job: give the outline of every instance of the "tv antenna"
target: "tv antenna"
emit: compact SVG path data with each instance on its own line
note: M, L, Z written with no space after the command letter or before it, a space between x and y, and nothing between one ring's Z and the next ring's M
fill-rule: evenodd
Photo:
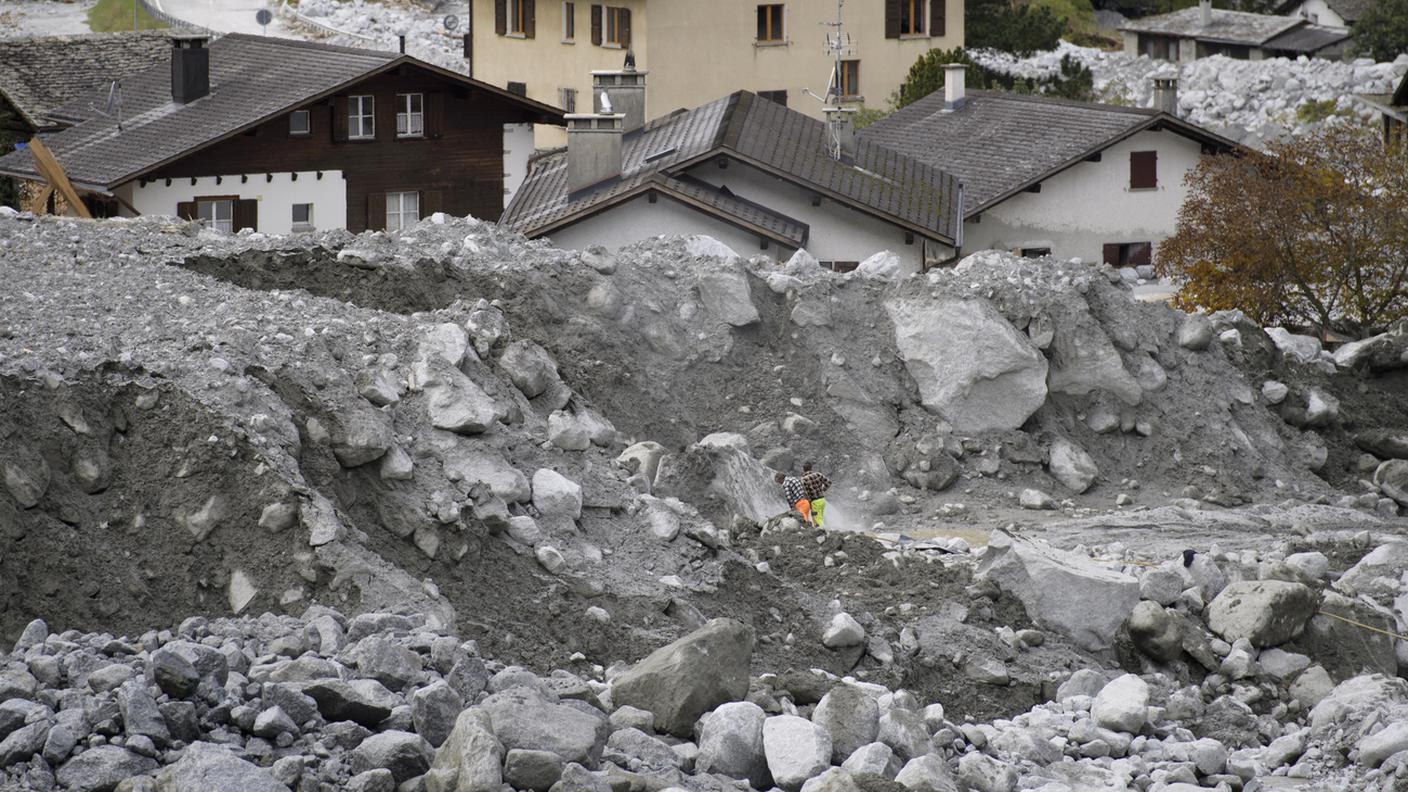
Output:
M821 102L824 106L823 111L826 116L826 152L829 157L839 161L842 157L842 127L850 124L854 108L842 107L843 94L842 73L844 59L855 52L853 39L843 26L843 11L845 0L836 0L836 21L820 22L822 26L832 29L825 34L825 53L831 57L833 63L825 94L819 95L807 88L803 88L803 93Z
M119 80L113 80L110 84L108 94L103 108L100 109L90 103L90 108L104 117L116 119L118 132L123 130L122 112L123 104L121 84Z

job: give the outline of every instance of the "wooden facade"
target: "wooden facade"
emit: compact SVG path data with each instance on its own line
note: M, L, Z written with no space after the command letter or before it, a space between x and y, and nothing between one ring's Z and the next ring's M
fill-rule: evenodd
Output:
M370 77L313 104L295 108L238 135L189 154L146 175L143 180L331 170L342 171L346 180L347 207L346 228L354 232L385 227L385 193L418 191L422 218L436 211L496 220L502 212L504 199L504 125L537 121L535 114L492 93L420 67L408 64ZM375 137L368 140L350 139L347 133L347 96L374 96ZM424 135L417 138L396 136L397 95L414 93L424 95ZM309 128L307 134L290 133L290 115L297 110L309 110Z

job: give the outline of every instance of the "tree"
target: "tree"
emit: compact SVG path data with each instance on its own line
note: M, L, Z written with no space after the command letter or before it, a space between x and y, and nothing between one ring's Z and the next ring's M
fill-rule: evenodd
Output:
M1048 51L1056 48L1064 27L1064 21L1048 8L1014 4L1008 0L968 0L965 4L965 38L968 46L975 49L990 48L1025 56L1037 51Z
M1371 4L1368 10L1352 25L1353 49L1356 55L1372 58L1380 62L1391 61L1408 50L1408 0L1380 0L1375 4Z
M1020 78L985 68L973 60L962 47L949 50L933 49L920 56L912 66L893 103L899 109L943 88L944 74L943 65L960 62L968 67L965 81L968 86L982 89L1031 94L1038 93L1085 101L1093 99L1093 74L1089 69L1068 55L1063 56L1058 74L1042 78Z
M1189 193L1179 213L1176 232L1160 246L1155 268L1181 286L1174 303L1185 309L1240 309L1260 325L1291 324L1361 335L1408 315L1408 171L1402 146L1386 151L1376 136L1361 128L1337 124L1300 138L1273 144L1265 151L1204 158L1187 176Z

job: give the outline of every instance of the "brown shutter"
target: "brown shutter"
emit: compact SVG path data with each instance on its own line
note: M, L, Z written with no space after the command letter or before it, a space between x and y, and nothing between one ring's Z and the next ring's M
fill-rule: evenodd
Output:
M622 46L628 49L631 47L631 11L628 9L621 9L619 13L620 15L621 34Z
M495 33L501 36L507 34L507 23L508 19L507 6L507 0L495 0Z
M419 196L420 204L420 218L426 218L435 213L444 211L443 198L443 193L440 191L422 191Z
M929 35L935 37L941 37L946 35L946 6L947 0L930 0L930 20Z
M598 46L602 45L603 13L603 9L602 5L596 4L591 5L591 43Z
M233 202L232 225L235 232L247 227L252 231L257 231L258 201L254 199L238 199Z
M439 92L429 92L424 95L425 133L428 138L437 139L444 135L444 95Z
M1131 243L1129 254L1129 266L1137 267L1151 265L1151 258L1152 244L1148 242Z
M370 193L367 197L367 230L384 230L386 226L386 193Z
M332 125L334 142L343 142L348 140L349 130L349 104L347 96L339 96L334 99L332 110L334 116Z
M525 24L525 35L529 38L534 38L536 30L536 5L535 0L524 0L526 17Z
M176 214L180 218L186 220L195 220L198 216L198 208L195 201L178 202Z
M1108 266L1120 267L1120 244L1116 243L1107 243L1102 245L1102 251L1103 263Z
M900 38L901 32L901 0L885 0L885 37L889 39L896 39Z
M1130 152L1130 189L1151 189L1157 187L1157 151Z

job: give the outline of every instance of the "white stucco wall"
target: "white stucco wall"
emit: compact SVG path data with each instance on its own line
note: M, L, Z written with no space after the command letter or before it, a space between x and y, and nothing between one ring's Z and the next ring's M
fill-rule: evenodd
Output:
M1289 16L1310 19L1313 23L1325 26L1344 28L1348 27L1344 19L1336 12L1330 8L1326 0L1304 0L1298 6L1289 10L1285 15Z
M747 257L763 253L776 258L789 257L794 250L779 248L778 244L770 241L767 251L761 250L759 237L662 195L653 205L644 195L552 233L549 238L555 246L567 249L584 249L593 245L600 245L612 251L639 241L661 235L708 235L724 243L741 256Z
M965 222L964 253L991 248L1007 250L1049 247L1055 257L1100 261L1104 243L1153 242L1157 253L1158 243L1174 232L1179 209L1187 193L1183 177L1201 158L1200 145L1174 132L1142 132L1103 151L1101 162L1082 162L1043 182L1040 193L1021 193L983 213L980 222ZM1158 187L1152 190L1130 190L1129 185L1131 151L1158 151L1157 167Z
M141 186L136 180L120 186L115 192L142 215L176 215L178 203L194 200L198 197L231 196L259 201L257 225L260 233L287 234L292 231L292 204L313 203L313 227L322 230L346 227L346 185L341 171L323 171L320 180L315 170L296 173L274 173L271 180L263 173L249 174L244 182L240 174L195 178L173 178L169 185L161 178Z
M507 208L513 196L526 178L528 173L528 161L534 150L534 129L532 124L505 124L503 134L503 178L504 190L503 207Z

